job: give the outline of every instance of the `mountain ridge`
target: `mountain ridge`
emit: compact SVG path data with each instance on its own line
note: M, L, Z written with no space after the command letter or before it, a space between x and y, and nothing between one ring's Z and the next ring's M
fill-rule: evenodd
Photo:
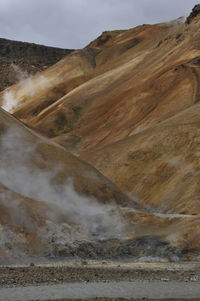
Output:
M1 69L0 76L0 91L4 90L4 89L13 84L17 83L20 75L19 72L30 74L34 74L43 70L54 64L62 58L72 52L74 50L60 48L41 45L35 43L31 43L12 40L9 40L4 38L0 38L0 65ZM12 68L13 64L18 66L18 71Z

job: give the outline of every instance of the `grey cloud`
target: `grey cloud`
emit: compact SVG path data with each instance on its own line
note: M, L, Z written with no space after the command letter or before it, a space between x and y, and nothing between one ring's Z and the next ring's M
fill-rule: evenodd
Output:
M93 39L97 37L103 30L124 29L136 26L140 24L149 23L156 23L171 20L177 18L190 12L196 1L180 0L176 1L162 0L103 0L42 0L0 0L0 36L11 39L26 41L66 48L79 48L83 47Z

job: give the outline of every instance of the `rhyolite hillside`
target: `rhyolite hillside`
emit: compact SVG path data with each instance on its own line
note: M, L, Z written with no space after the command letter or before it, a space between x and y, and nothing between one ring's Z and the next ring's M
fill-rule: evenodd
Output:
M31 83L34 93L28 93L26 81L10 87L0 94L0 100L2 105L10 95L16 104L11 112L15 117L0 110L1 139L1 200L0 223L2 227L0 231L1 241L0 249L4 257L12 257L15 249L29 256L78 256L92 258L132 257L136 259L146 256L157 256L170 260L198 260L200 253L199 235L200 231L200 65L200 5L196 5L186 20L180 18L174 21L152 25L143 25L127 30L107 31L83 49L74 51L49 68L31 78ZM19 226L17 217L21 208L26 215L23 225ZM16 198L21 206L16 206L13 202ZM44 84L44 78L47 84L40 85L40 79ZM13 218L13 205L16 210Z

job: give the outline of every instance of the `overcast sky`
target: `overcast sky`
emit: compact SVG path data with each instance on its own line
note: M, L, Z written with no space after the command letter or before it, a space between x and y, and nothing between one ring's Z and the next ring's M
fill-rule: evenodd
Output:
M65 48L81 48L97 37L102 31L117 29L125 29L146 23L157 23L177 18L180 16L188 14L197 2L192 0L0 0L0 37L30 42Z

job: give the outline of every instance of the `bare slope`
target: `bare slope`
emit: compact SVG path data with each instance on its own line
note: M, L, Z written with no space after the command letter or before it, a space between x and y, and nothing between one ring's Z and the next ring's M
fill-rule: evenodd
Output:
M171 210L171 212L199 212L198 206L199 196L198 185L199 177L198 168L199 164L198 143L198 128L199 118L198 112L200 67L199 63L200 51L199 45L200 35L199 29L200 17L192 13L190 17L191 21L184 24L179 20L169 23L153 25L144 25L125 31L105 32L83 50L73 53L42 74L53 84L37 93L32 97L27 97L19 85L12 89L16 99L25 102L15 109L15 115L31 126L51 137L70 151L81 154L83 158L92 164L113 181L121 188L140 198L147 204L158 207L162 205L163 210ZM120 173L115 171L120 165Z
M22 90L17 86L15 95L18 100L25 101L24 105L18 107L15 111L16 116L51 137L55 137L56 141L77 152L113 143L141 131L166 119L193 105L199 99L199 56L200 52L198 43L199 37L199 19L189 25L185 24L170 24L144 25L127 31L107 32L83 50L70 55L42 74L53 82L52 87L45 89L42 94L38 93L32 97L21 96ZM73 76L74 72L79 70L80 75ZM55 97L50 97L53 90ZM65 74L61 79L60 74L64 74L65 69Z
M200 178L200 155L199 151L200 143L200 104L196 104L190 108L163 122L120 141L98 149L93 151L83 153L82 158L89 162L115 183L118 187L136 196L144 203L165 212L188 214L196 214L200 212L199 202L200 190L199 192Z
M61 257L79 256L87 258L109 258L128 257L138 258L142 256L158 256L173 260L174 256L184 259L197 258L199 247L199 216L187 215L168 215L149 212L122 193L118 188L88 164L83 162L60 147L37 135L29 130L22 124L1 109L0 114L0 162L1 166L0 173L0 246L1 262L19 260L22 256L24 261L31 257L39 258L44 257Z

